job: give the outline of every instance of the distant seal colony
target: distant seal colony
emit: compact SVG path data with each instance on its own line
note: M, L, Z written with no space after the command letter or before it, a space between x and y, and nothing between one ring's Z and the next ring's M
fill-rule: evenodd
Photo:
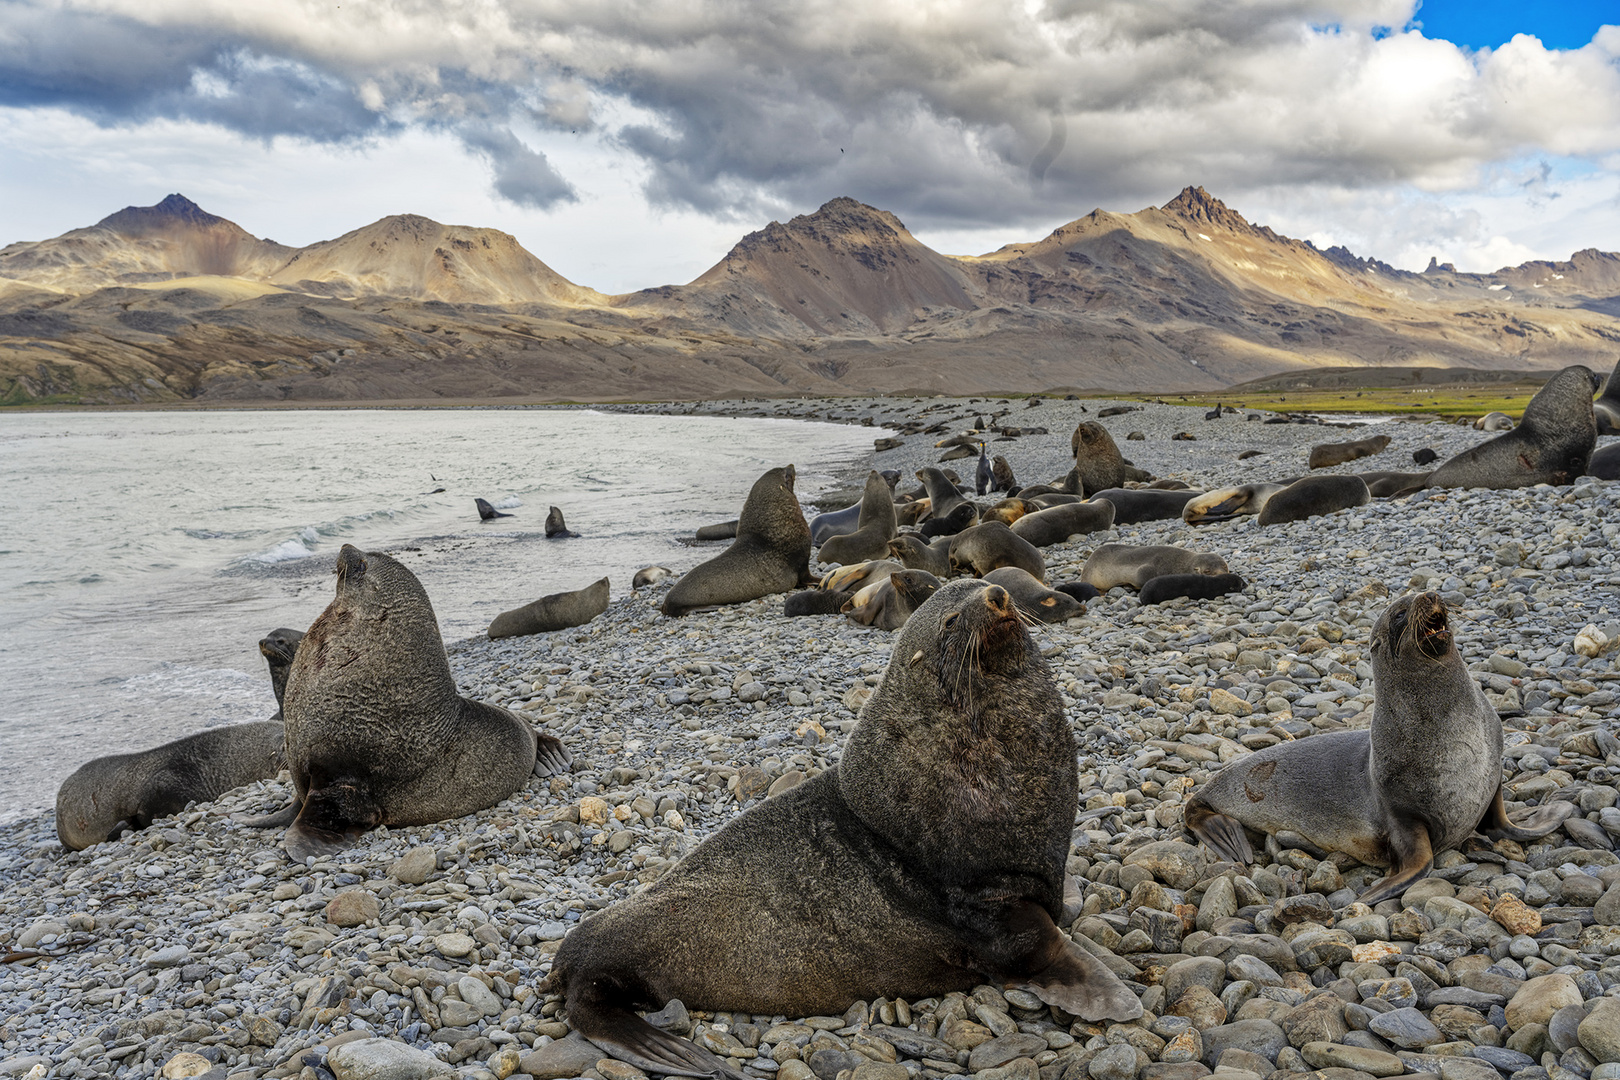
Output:
M1089 1021L1141 1016L1141 1002L1105 967L1056 929L1077 795L1076 746L1051 675L1002 588L979 581L952 581L924 602L901 631L882 681L865 707L837 766L736 816L651 886L578 923L556 954L549 988L563 992L569 1024L597 1045L643 1070L680 1075L736 1073L706 1050L657 1029L635 1014L678 998L690 1007L794 1016L841 1014L851 1001L941 994L987 981L1016 986Z

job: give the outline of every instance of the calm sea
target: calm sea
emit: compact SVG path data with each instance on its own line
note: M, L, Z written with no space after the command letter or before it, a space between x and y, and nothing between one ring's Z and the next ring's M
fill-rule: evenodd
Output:
M153 746L209 726L270 717L275 707L257 640L276 627L306 628L332 598L331 560L344 542L369 550L422 549L410 564L428 591L447 642L481 633L495 614L548 593L577 588L607 574L615 596L627 594L634 570L655 563L683 571L714 553L675 542L702 524L733 518L756 477L771 466L796 463L800 498L810 497L871 447L874 429L778 420L634 416L581 411L477 409L0 414L0 752L0 819L52 805L59 781L88 758ZM580 539L546 540L542 525L554 503ZM481 524L473 498L481 496L513 516Z

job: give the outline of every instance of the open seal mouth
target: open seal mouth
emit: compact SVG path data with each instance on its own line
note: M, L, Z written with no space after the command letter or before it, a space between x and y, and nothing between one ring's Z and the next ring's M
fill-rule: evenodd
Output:
M1452 640L1447 614L1443 604L1435 599L1432 607L1415 621L1418 649L1427 656L1437 659L1446 654L1451 648Z

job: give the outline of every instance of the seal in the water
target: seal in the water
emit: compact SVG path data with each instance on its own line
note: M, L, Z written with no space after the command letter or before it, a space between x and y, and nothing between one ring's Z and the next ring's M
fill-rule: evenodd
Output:
M1060 505L1022 516L1010 526L1012 533L1039 548L1065 542L1070 536L1108 530L1113 526L1115 519L1115 504L1105 500Z
M1459 454L1439 466L1428 480L1431 488L1520 488L1542 483L1565 486L1584 473L1596 443L1597 431L1592 396L1598 385L1598 376L1582 365L1572 365L1555 374L1528 403L1518 427Z
M1046 574L1044 558L1036 547L1001 522L986 522L957 534L952 538L948 554L953 574L970 573L981 577L992 570L1005 566L1021 567L1039 580L1044 581Z
M1126 465L1116 444L1106 428L1094 421L1084 421L1077 426L1071 438L1071 444L1079 483L1087 493L1122 486L1128 478Z
M1338 443L1329 443L1317 445L1311 449L1308 460L1308 468L1315 469L1329 467L1345 463L1378 453L1385 449L1392 441L1390 436L1380 434L1363 439Z
M1210 599L1229 593L1242 591L1247 585L1240 575L1229 573L1209 574L1195 573L1166 574L1148 580L1142 585L1139 595L1139 602L1143 605L1155 605L1177 598Z
M1082 567L1081 580L1104 593L1119 585L1139 590L1148 580L1168 574L1224 574L1229 571L1226 562L1218 555L1191 551L1184 548L1167 545L1136 546L1120 544L1104 544L1097 548Z
M1620 479L1620 443L1614 443L1595 451L1589 460L1588 474L1598 479L1609 480Z
M681 1075L739 1074L706 1050L655 1028L635 1014L677 997L690 1008L792 1016L841 1014L854 1000L942 996L984 982L1020 988L1087 1021L1140 1017L1141 1003L1104 966L1056 929L1077 799L1076 745L1053 679L1004 589L978 580L945 584L910 617L895 643L886 675L863 711L839 763L800 785L751 807L715 833L650 887L584 919L562 942L546 989L563 992L569 1025L612 1055L652 1073Z
M645 586L656 584L674 575L670 568L659 566L649 566L638 570L633 577L631 585L633 591Z
M811 583L809 567L810 531L794 492L795 468L790 465L769 470L753 484L738 520L736 541L721 554L687 572L666 595L661 609L666 616L682 616L701 607L741 603Z
M603 577L585 588L573 591L547 595L519 608L499 614L490 624L486 635L492 640L566 629L587 623L607 609L609 598L609 578Z
M1293 522L1367 504L1371 501L1371 494L1366 484L1358 475L1325 474L1303 477L1272 495L1258 515L1258 524L1264 526Z
M284 725L282 711L289 671L303 633L280 627L259 641L259 651L268 663L277 712L271 720L211 728L141 752L105 756L86 763L62 782L55 801L58 838L71 851L118 837L123 830L144 830L153 820L182 811L188 803L210 801L228 791L257 780L272 778L283 768Z
M1499 411L1492 411L1482 416L1473 423L1473 429L1489 432L1504 432L1512 430L1514 426L1512 418Z
M534 773L546 775L566 770L572 758L557 739L536 732L526 721L506 709L459 697L429 599L416 577L395 559L345 544L338 555L336 597L305 634L291 669L286 695L286 761L294 784L296 816L284 839L286 850L296 860L341 850L361 833L381 825L423 825L479 811L511 795ZM274 815L257 823L267 825L285 815Z
M1005 566L985 574L983 579L1007 589L1021 613L1045 623L1057 623L1084 613L1084 603L1068 593L1053 590L1024 570L1011 566Z
M482 498L475 498L475 502L481 521L487 521L514 516L508 513L497 511L494 506Z
M1501 794L1503 739L1501 723L1456 651L1444 601L1434 592L1400 597L1387 608L1373 629L1371 644L1375 702L1369 729L1326 732L1268 747L1228 764L1187 802L1186 826L1224 859L1249 864L1253 854L1244 827L1275 835L1283 844L1321 852L1336 851L1390 871L1357 899L1369 905L1399 895L1433 868L1434 856L1459 844L1477 829L1494 838L1533 839L1552 831L1576 806L1562 802L1546 805L1521 826L1508 820Z
M545 535L548 539L563 538L577 538L580 534L572 531L567 528L562 511L556 506L550 506L544 527Z
M1180 518L1187 503L1204 493L1199 491L1183 490L1109 488L1095 492L1089 501L1105 500L1115 505L1114 526L1133 524L1154 520L1169 520Z
M829 537L819 545L817 559L824 563L850 563L884 557L887 553L888 543L896 534L896 519L892 492L882 476L876 470L869 472L854 529L850 532Z
M1617 362L1594 405L1595 420L1598 434L1603 435L1620 434L1620 362Z

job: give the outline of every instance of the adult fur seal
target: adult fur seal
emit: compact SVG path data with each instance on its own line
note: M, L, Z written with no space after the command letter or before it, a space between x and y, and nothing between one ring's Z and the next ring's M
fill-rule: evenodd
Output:
M1308 468L1313 469L1335 466L1375 454L1387 448L1391 441L1391 436L1379 434L1364 439L1337 443L1319 444L1311 449L1308 460Z
M609 598L609 578L603 577L585 588L573 591L547 595L522 607L501 613L490 624L486 635L492 640L566 629L587 623L607 609Z
M1617 362L1594 405L1595 422L1599 435L1620 434L1620 362Z
M1565 485L1584 474L1596 443L1597 429L1592 399L1599 378L1584 366L1574 365L1557 372L1527 404L1519 427L1445 461L1429 478L1429 488L1520 488L1542 483Z
M1116 487L1096 491L1089 501L1107 500L1115 507L1113 522L1115 526L1132 524L1154 520L1169 520L1180 518L1186 505L1204 492L1192 490L1166 490L1154 488L1129 489Z
M1263 526L1293 522L1367 504L1371 501L1371 494L1365 482L1356 475L1326 474L1303 477L1272 495L1258 515L1258 524Z
M580 921L557 953L547 989L563 993L570 1026L599 1046L646 1071L672 1075L739 1075L707 1051L655 1028L634 1014L678 998L691 1008L796 1016L841 1014L854 1000L938 996L985 982L1020 987L1081 1018L1127 1020L1142 1015L1139 1001L1101 964L1056 929L1077 799L1076 745L1051 675L1004 589L981 581L947 582L913 614L899 634L885 677L864 709L839 763L803 784L751 807L705 841L650 887Z
M856 594L843 609L850 619L859 624L892 631L900 628L923 602L938 589L941 583L939 579L923 571L903 570L894 573Z
M579 534L568 529L562 512L559 507L550 505L544 527L545 535L548 539L567 538L577 538Z
M1024 569L1039 580L1045 581L1046 570L1044 558L1036 547L1000 522L988 522L964 531L952 538L948 555L953 573L970 573L981 576L1002 566L1015 566Z
M950 576L949 549L952 537L941 537L930 542L916 534L902 534L888 544L888 557L899 561L905 568L922 570L942 579Z
M882 476L876 470L869 472L854 531L845 534L832 536L822 542L817 552L818 560L825 563L848 563L880 558L887 554L888 543L896 534L896 519L892 492Z
M1403 493L1407 494L1415 492L1425 487L1429 476L1428 472L1416 473L1393 471L1380 471L1357 474L1367 486L1370 494L1373 498L1389 498Z
M1169 574L1226 574L1229 567L1219 555L1196 552L1170 545L1135 546L1120 544L1103 544L1094 551L1081 569L1081 581L1105 593L1116 586L1127 586L1137 590L1153 578Z
M1289 486L1281 483L1252 483L1207 491L1194 497L1184 505L1181 516L1186 523L1196 525L1225 520L1238 516L1260 514L1271 497Z
M1070 594L1049 589L1045 584L1020 568L1007 566L992 571L984 576L984 580L1006 589L1021 613L1045 623L1057 623L1084 613L1084 603Z
M1038 548L1065 542L1072 535L1104 531L1112 527L1115 519L1115 504L1105 500L1060 505L1022 516L1010 526L1012 533Z
M661 609L666 616L682 616L700 607L741 603L811 583L809 567L810 531L794 492L795 468L790 465L769 470L753 484L738 520L736 541L719 555L687 572L667 593Z
M508 513L497 511L492 504L482 498L475 498L475 502L481 521L487 521L514 516Z
M1274 835L1287 845L1343 853L1390 872L1357 899L1370 905L1395 896L1431 871L1435 855L1455 846L1477 829L1494 838L1533 839L1552 831L1576 806L1557 802L1540 809L1522 826L1509 822L1501 796L1503 738L1500 720L1470 675L1455 647L1445 604L1435 592L1400 597L1386 609L1373 629L1371 644L1375 702L1369 729L1326 732L1266 748L1228 764L1187 802L1186 826L1224 859L1249 864L1253 854L1244 827Z
M993 484L990 490L994 492L1003 492L1011 495L1018 486L1014 472L1004 456L998 455L992 458Z
M930 517L935 518L945 518L959 506L965 504L971 505L952 480L937 468L930 466L917 471L916 476L922 483L930 501Z
M1207 574L1197 573L1166 574L1149 579L1142 585L1139 595L1139 603L1143 605L1155 605L1177 598L1212 599L1229 593L1242 591L1247 585L1240 575L1229 573Z
M180 811L189 803L210 801L228 791L257 780L274 777L283 767L284 730L282 711L289 671L303 633L280 627L259 641L259 651L268 663L278 713L269 721L219 726L140 752L105 756L86 763L63 781L56 798L57 833L62 844L72 851L115 838L125 829L140 831L157 819Z
M1096 492L1107 488L1122 487L1127 478L1127 468L1116 444L1106 428L1093 420L1079 423L1071 437L1071 447L1079 481L1085 492Z
M1589 459L1588 474L1598 479L1609 480L1620 479L1620 443L1615 443L1595 451Z
M286 759L296 794L292 808L254 823L272 825L295 813L283 843L294 860L341 850L362 832L380 825L422 825L477 812L511 795L534 773L549 775L566 769L572 758L555 737L539 734L524 720L506 709L459 697L429 599L416 577L395 559L345 544L338 555L336 596L306 634L291 668L286 697Z

